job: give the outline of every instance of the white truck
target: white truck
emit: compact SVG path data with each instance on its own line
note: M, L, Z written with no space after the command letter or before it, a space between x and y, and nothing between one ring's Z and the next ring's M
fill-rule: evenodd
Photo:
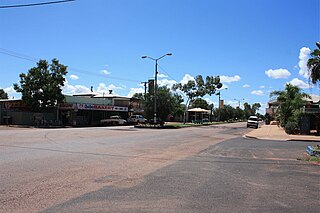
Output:
M142 123L146 123L147 119L146 119L141 115L133 115L131 116L127 119L128 124L129 123L133 123L135 124Z
M100 124L103 125L122 125L126 124L126 120L122 119L120 116L116 115L117 116L112 116L108 119L104 119L100 120Z

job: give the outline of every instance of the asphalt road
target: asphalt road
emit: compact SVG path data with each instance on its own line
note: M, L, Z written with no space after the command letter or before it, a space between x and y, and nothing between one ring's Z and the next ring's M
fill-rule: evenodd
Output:
M319 201L320 177L319 166L296 160L296 158L302 156L307 145L314 145L309 142L296 142L266 141L242 138L242 134L248 131L243 123L211 126L173 130L141 129L124 127L61 129L0 129L0 212L318 212Z

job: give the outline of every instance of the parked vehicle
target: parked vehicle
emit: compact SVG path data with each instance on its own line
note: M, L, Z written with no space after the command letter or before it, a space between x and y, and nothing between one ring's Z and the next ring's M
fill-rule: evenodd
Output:
M160 118L157 118L156 121L156 123L154 119L149 119L151 120L146 121L149 125L158 126L162 126L160 127L164 126L165 122Z
M129 123L135 123L133 124L142 123L146 123L147 119L146 119L141 115L133 115L131 116L127 119L128 124Z
M117 116L112 116L108 119L99 120L101 121L99 122L103 125L123 125L127 123L128 122L120 117L121 116L115 115Z
M259 125L259 121L257 116L250 116L247 121L247 128L252 127L256 128L257 129Z

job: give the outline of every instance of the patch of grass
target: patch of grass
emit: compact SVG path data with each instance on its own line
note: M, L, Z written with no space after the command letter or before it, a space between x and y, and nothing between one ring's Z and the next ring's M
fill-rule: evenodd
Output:
M225 122L208 122L204 123L184 123L186 124L180 123L169 123L165 124L165 126L163 127L176 128L191 127L196 126L209 125L222 124Z
M320 157L315 156L305 155L305 156L301 158L297 158L297 160L300 160L309 162L313 162L320 163Z
M316 162L320 163L320 157L312 156L311 156L309 160L311 162Z

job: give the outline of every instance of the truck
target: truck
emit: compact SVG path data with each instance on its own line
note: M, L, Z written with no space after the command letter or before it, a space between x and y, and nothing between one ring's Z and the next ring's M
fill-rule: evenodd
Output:
M116 115L117 116L110 116L110 118L108 119L104 119L100 120L100 124L103 125L124 125L126 124L126 120L122 119L120 116Z
M146 119L141 115L134 115L130 116L127 120L128 123L138 124L141 123L146 123L147 119Z

